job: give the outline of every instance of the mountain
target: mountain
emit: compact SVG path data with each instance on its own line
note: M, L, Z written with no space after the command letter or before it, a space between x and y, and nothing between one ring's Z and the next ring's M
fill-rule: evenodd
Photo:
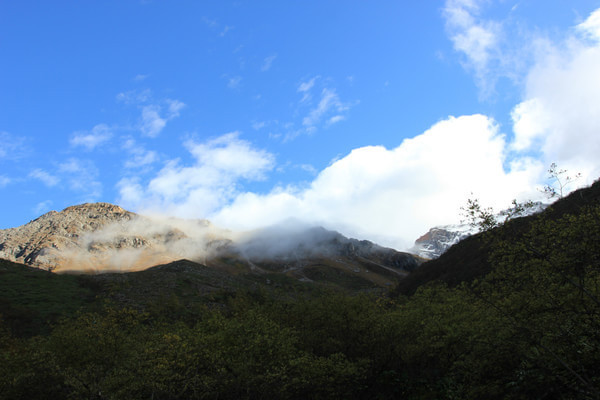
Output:
M479 232L479 228L467 223L460 224L446 225L433 227L426 233L417 239L410 251L415 254L426 259L435 259L439 257L451 247L466 238ZM509 219L528 216L541 212L548 206L540 202L534 202L523 208L525 209L516 212L512 209L503 210L496 214L495 218L498 224L501 224Z
M166 220L148 218L125 210L118 206L106 203L88 203L69 207L60 212L51 211L25 225L15 228L0 230L0 257L50 271L100 271L108 269L125 270L136 270L160 263L174 260L188 254L180 247L186 245L196 254L209 251L211 246L220 244L211 234L212 230L208 221L185 221L187 228L192 230L200 243L187 240L188 236L174 224Z
M55 272L122 272L137 271L183 259L234 275L247 274L282 274L300 281L316 281L357 288L385 287L393 284L419 265L423 260L417 256L382 247L370 242L347 238L337 232L292 222L250 232L236 233L216 228L206 220L185 220L174 218L141 216L108 203L89 203L66 208L60 212L52 211L20 227L0 230L0 258Z
M600 203L600 179L591 186L577 190L565 197L560 199L536 213L511 219L490 231L468 236L449 248L437 258L426 262L416 269L398 284L397 292L406 295L412 295L421 286L434 281L441 281L452 287L456 286L463 282L469 282L482 277L491 271L490 257L494 250L494 244L500 241L505 240L512 243L522 241L528 231L536 221L555 221L567 215L577 215L589 207L597 207ZM538 204L536 210L540 209Z
M449 225L434 227L416 240L414 245L410 251L426 259L435 259L442 255L446 250L467 237L477 233L476 229L467 224L459 224L455 225Z

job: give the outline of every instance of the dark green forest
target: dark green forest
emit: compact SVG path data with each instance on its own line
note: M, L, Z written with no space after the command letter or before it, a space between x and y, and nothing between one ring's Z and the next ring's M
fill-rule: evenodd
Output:
M311 286L307 283L280 281L267 285L254 283L193 296L185 289L194 282L183 270L174 283L156 273L132 273L149 290L139 291L132 279L94 279L84 276L53 274L4 261L0 267L0 398L5 399L496 399L600 399L600 181L592 186L572 193L537 215L514 219L497 228L465 239L438 259L422 265L391 291L365 291ZM158 290L161 282L171 290ZM202 267L189 264L187 270Z

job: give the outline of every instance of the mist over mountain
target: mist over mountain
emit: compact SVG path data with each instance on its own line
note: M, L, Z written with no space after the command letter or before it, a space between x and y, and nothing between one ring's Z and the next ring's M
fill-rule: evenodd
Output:
M334 281L349 279L358 285L386 286L391 284L416 268L423 260L414 255L379 246L369 241L350 239L336 232L290 220L280 224L249 232L234 232L217 228L205 220L194 220L140 215L108 203L90 203L69 207L60 212L52 211L22 226L0 231L0 258L55 272L84 272L88 273L137 271L183 259L232 273L282 273L301 281L324 280Z

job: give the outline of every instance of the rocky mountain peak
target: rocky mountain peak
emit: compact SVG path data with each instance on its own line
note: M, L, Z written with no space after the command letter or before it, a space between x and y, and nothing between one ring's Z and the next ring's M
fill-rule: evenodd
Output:
M216 269L238 273L245 268L252 273L283 273L301 280L337 279L341 276L351 281L379 285L388 285L417 267L423 260L411 254L398 252L364 240L349 239L337 232L302 224L282 224L250 232L232 232L218 229L205 220L184 220L175 218L142 216L108 203L89 203L68 207L61 212L51 211L22 226L0 231L0 257L39 268L58 272L75 271L79 272L134 271L183 259L187 259Z
M36 267L49 270L100 268L119 262L129 268L135 268L142 265L144 259L150 256L157 256L159 261L172 261L176 256L168 256L163 244L172 240L184 238L186 234L172 227L167 227L110 203L87 203L68 207L60 212L51 211L24 225L15 228L0 230L0 258L23 263ZM116 261L116 249L123 250Z

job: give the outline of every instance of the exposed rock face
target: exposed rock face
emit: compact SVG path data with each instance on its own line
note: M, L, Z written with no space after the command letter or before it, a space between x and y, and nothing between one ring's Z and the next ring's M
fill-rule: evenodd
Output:
M469 224L457 224L455 225L448 225L435 227L431 228L428 232L416 240L411 252L428 259L434 259L439 257L448 249L467 237L477 233L479 229ZM548 206L540 202L535 202L526 207L518 212L511 209L504 210L498 213L495 217L498 224L501 224L511 219L528 216L538 213L544 210Z
M88 270L119 269L133 270L143 268L162 262L168 262L180 258L178 251L187 237L182 231L170 225L146 218L125 210L118 206L106 203L89 203L66 208L61 212L51 211L25 225L15 228L0 230L0 257L47 270ZM208 231L209 225L207 221L194 221L199 231ZM209 246L211 241L204 234L202 250ZM188 243L193 247L194 243Z
M429 259L434 259L440 256L450 247L474 233L476 231L467 225L447 225L449 226L436 227L432 228L425 234L416 240L414 246L411 251L420 256Z

